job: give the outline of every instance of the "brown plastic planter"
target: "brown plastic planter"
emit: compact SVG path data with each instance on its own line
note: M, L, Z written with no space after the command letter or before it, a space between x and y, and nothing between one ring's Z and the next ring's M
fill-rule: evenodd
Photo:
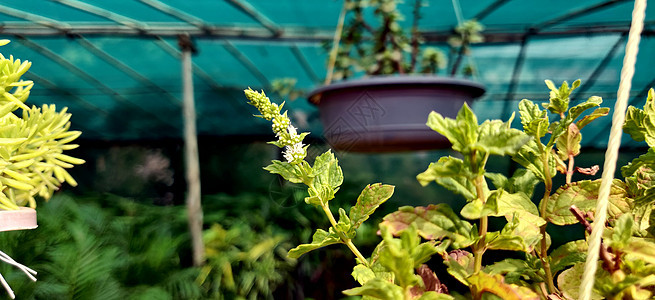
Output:
M360 152L384 152L410 150L424 150L446 148L451 146L446 139L426 126L428 116L431 111L436 111L445 116L453 118L464 103L470 103L476 98L484 94L485 90L482 85L468 80L430 76L385 76L340 82L318 88L310 93L309 98L310 102L318 106L321 120L324 127L324 135L331 147L338 150Z

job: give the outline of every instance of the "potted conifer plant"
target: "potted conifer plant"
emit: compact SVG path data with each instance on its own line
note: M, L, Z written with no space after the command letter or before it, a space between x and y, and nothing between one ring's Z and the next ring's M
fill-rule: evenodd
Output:
M79 137L82 132L76 131L69 131L71 114L67 113L65 108L58 112L54 105L48 105L28 107L24 102L28 99L33 82L20 79L31 68L31 62L16 59L12 56L7 58L0 54L0 132L0 231L33 229L37 227L36 210L36 196L49 200L53 194L64 182L76 187L76 180L65 170L85 161L62 153L67 150L76 149L78 145L68 144ZM0 260L15 266L20 269L34 281L36 272L18 263L0 251ZM14 293L0 274L0 281L13 300ZM6 45L10 40L0 40L0 46ZM22 114L16 113L20 107Z
M470 44L482 41L482 26L474 20L464 22L455 29L455 34L450 38L451 54L449 76L441 77L437 74L448 65L446 55L438 49L432 48L421 49L422 39L418 31L419 10L424 1L416 0L413 12L413 25L410 33L405 32L398 23L404 18L397 8L398 0L363 1L346 0L344 10L350 18L342 24L340 38L334 43L328 66L326 84L309 93L309 101L318 106L326 138L333 148L340 150L375 152L442 148L449 145L448 140L425 126L426 111L436 110L446 116L453 117L461 106L482 95L485 90L481 84L462 78L453 78L461 70L465 76L474 73L471 66L462 66L463 57L470 52ZM378 19L375 29L363 16L371 10ZM350 80L354 76L363 73L367 75L364 79ZM331 83L333 79L340 82Z

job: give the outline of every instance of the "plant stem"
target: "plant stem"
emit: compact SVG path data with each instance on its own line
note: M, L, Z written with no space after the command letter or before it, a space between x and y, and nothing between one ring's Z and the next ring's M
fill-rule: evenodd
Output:
M344 238L341 233L339 235L343 242L351 251L357 258L363 264L368 267L370 267L368 262L361 253L352 242L352 239ZM337 224L336 220L330 210L328 204L322 204L321 206L324 212L328 218L333 228L339 233L340 233L336 226Z
M545 224L540 227L540 232L542 236L539 254L545 273L546 278L545 279L548 289L550 293L556 293L557 290L554 284L552 270L551 272L550 264L547 258L547 254L548 248L546 236L547 234L546 230L547 224ZM552 177L550 176L549 161L550 147L542 151L542 159L544 174L544 178L545 190L540 209L540 214L542 218L545 218L547 206L552 188Z
M473 249L474 253L474 272L480 272L482 265L482 257L486 249L486 236L488 228L488 216L483 216L480 220L479 234L480 240L476 244ZM474 183L476 190L477 198L484 204L486 201L486 197L484 190L486 183L484 177L484 175L480 174L475 178ZM476 163L476 154L474 151L471 155L471 162L472 168L474 173L479 173L479 170L483 168L489 156L486 154L479 167Z
M566 184L570 184L572 181L572 176L574 172L574 156L571 154L569 154L568 159L568 166L566 176Z

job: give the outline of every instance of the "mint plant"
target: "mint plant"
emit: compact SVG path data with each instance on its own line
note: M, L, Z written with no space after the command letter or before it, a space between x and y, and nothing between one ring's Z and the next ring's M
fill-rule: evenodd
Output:
M357 229L383 203L392 196L394 186L373 183L366 187L348 213L339 207L339 221L334 218L329 205L344 179L334 153L328 151L317 157L312 165L306 161L307 146L301 142L307 133L298 134L286 115L262 93L246 90L246 96L261 113L260 117L271 121L278 140L270 143L284 149L285 162L275 161L264 169L289 181L307 185L309 195L304 201L322 210L332 225L327 230L317 229L311 243L301 245L289 251L289 256L296 258L314 249L333 244L345 244L357 258L352 275L362 286L344 291L345 295L360 295L366 298L389 299L451 299L462 296L448 290L425 263L434 257L443 261L449 274L469 288L467 295L473 299L576 299L588 247L586 240L571 241L555 249L550 248L549 224L562 226L580 223L590 232L600 180L572 181L574 172L593 176L598 166L576 166L575 159L580 153L581 129L596 119L609 114L609 109L601 107L602 98L594 96L574 106L570 102L570 95L581 84L578 79L570 87L566 81L558 87L546 79L550 99L540 106L526 98L518 104L522 130L512 127L513 115L507 121L487 120L480 123L468 105L464 105L454 119L446 118L435 112L429 114L427 125L447 138L457 155L442 157L416 177L423 186L434 182L461 196L466 203L457 215L447 204L434 204L423 207L405 206L384 217L379 226L382 240L368 259L351 243ZM650 222L654 220L655 192L655 92L651 90L644 109L629 108L624 130L638 141L646 141L650 150L621 169L624 179L615 179L610 197L609 218L600 255L602 269L597 275L595 292L600 299L648 299L655 294L655 226ZM486 164L492 156L508 156L523 167L508 175L485 171ZM517 256L483 264L493 251L515 251ZM490 218L500 218L504 225L498 231L490 228ZM552 180L559 172L565 179L565 185L555 187ZM544 195L534 195L536 185L544 185Z
M13 210L28 205L34 209L36 205L35 196L40 196L45 199L49 199L62 183L66 182L73 186L77 186L76 180L65 170L85 161L62 153L63 151L78 148L77 144L68 144L79 137L82 132L76 131L69 131L71 115L66 112L66 107L57 113L55 105L44 105L40 108L35 106L29 107L24 103L28 98L33 85L32 81L21 80L21 76L27 72L31 66L31 62L15 59L11 56L7 58L0 54L0 87L1 91L0 102L0 209L7 210ZM6 45L10 40L0 40L0 46ZM14 113L18 108L22 109L22 115Z

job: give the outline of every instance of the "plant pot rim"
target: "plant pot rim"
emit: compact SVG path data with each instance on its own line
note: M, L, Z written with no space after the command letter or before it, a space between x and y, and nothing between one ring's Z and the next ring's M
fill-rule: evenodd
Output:
M16 210L0 210L0 232L7 231L18 230L33 229L38 227L37 223L36 212L34 209L27 207L21 207Z
M350 80L346 80L321 86L311 91L308 95L309 102L316 105L320 102L321 94L332 91L346 89L355 89L367 87L386 86L424 86L422 85L455 87L469 90L473 98L481 97L485 92L485 87L480 83L467 79L451 77L445 77L433 75L386 75L384 76L374 76Z

